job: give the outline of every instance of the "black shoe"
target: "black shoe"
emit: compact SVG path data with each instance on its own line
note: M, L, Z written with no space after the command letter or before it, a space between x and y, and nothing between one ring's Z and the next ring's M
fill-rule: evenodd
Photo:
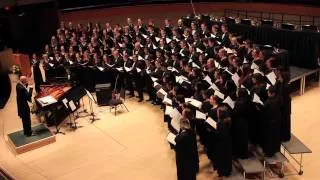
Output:
M38 134L35 132L30 133L32 134L28 134L26 135L27 137L36 136Z
M148 102L153 101L153 100L149 98L150 99L146 100Z
M142 102L143 100L144 99L139 99L138 102Z

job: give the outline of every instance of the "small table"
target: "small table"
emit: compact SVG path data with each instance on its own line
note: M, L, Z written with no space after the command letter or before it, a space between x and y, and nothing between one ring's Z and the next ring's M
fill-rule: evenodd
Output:
M312 153L312 151L305 145L295 136L292 134L291 133L291 137L290 141L282 143L283 150L283 154L285 157L287 151L289 155L299 166L299 169L298 174L301 175L303 174L303 154L308 153ZM299 160L294 157L293 154L300 154L300 158Z

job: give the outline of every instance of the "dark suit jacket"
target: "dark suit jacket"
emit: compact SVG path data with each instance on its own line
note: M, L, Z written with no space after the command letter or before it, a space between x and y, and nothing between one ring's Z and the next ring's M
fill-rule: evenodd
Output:
M27 90L21 83L18 83L16 86L16 97L18 113L19 117L23 118L27 116L29 116L30 112L30 107L29 109L28 101L31 102L31 98L32 94L31 93L33 92Z
M221 45L227 47L229 47L230 43L229 36L229 32L227 32L221 35Z

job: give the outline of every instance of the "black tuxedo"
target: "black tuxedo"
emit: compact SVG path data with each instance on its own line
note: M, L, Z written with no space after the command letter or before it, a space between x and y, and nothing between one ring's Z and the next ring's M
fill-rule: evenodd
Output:
M41 71L39 65L40 67L40 62L36 60L34 60L32 66L33 72L33 76L35 85L35 89L38 94L40 91L40 85L44 83L43 82Z
M133 96L134 96L133 83L133 76L132 78L133 73L135 70L136 69L132 69L132 70L128 72L125 69L124 72L125 70L124 77L124 81L126 89L130 91L130 95ZM134 62L130 59L126 60L128 61L124 61L124 67L129 68L133 67L134 66Z
M30 136L32 133L31 127L30 110L28 103L28 101L31 102L32 90L28 91L26 87L20 83L19 82L16 86L16 97L17 105L18 115L22 120L24 132L25 135Z
M230 43L229 34L229 32L226 32L222 34L221 37L221 44L222 46L229 47Z
M143 100L143 88L145 84L145 68L146 66L145 61L140 60L135 63L134 64L134 80L136 85L136 89L138 93L139 99L142 100ZM138 68L141 70L139 73L138 70L135 69Z

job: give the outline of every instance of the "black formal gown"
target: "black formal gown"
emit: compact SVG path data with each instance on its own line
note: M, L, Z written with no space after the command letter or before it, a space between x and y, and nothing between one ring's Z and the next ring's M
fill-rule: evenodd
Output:
M34 62L32 66L33 70L33 75L35 86L35 90L38 94L40 91L40 85L44 84L43 83L43 80L40 68L39 65L40 67L40 62L36 61L38 62Z
M195 133L191 130L185 130L180 133L175 139L176 144L175 148L176 156L177 176L177 180L196 180L196 174L198 170L198 153L197 148L196 137Z
M264 127L262 131L263 132L262 147L265 154L265 155L269 157L273 155L277 152L280 152L281 140L281 135L280 131L282 114L281 111L281 106L279 98L275 96L276 97L269 97L265 103L264 110L263 127Z
M235 106L233 110L232 125L232 140L233 154L235 158L241 158L243 159L248 158L248 138L249 140L248 131L248 120L250 116L250 111L248 110L249 104L246 100L237 100L235 104Z
M228 176L231 174L232 168L232 141L231 130L231 126L229 123L223 122L219 122L217 126L216 142L215 153L214 163L216 168L219 175L220 176Z
M279 95L279 97L281 101L281 107L282 117L283 115L281 122L281 141L285 142L290 140L291 136L291 104L290 87L288 83L282 82L281 82L278 80L275 85L276 88Z

